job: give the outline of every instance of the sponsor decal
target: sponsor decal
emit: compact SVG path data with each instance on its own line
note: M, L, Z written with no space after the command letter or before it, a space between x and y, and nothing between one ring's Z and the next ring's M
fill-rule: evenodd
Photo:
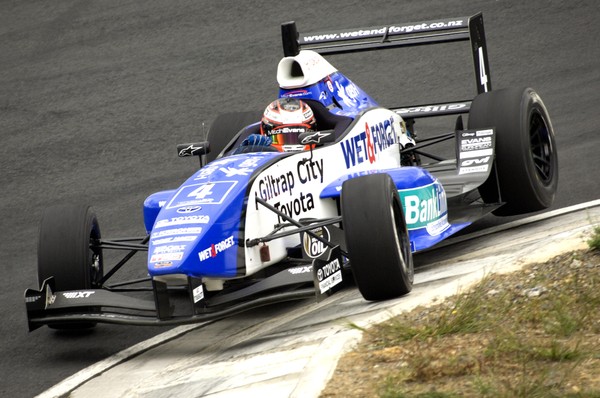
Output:
M152 232L151 236L154 238L177 235L194 234L200 234L202 231L202 227L190 227L188 228L179 228L162 231Z
M152 255L149 261L151 263L163 262L168 261L180 261L183 257L183 253L181 252L177 252L179 253L168 253L156 254Z
M201 150L205 147L203 146L196 146L193 144L188 144L190 145L186 147L181 149L178 154L179 157L184 157L193 156L195 155L197 151Z
M285 126L287 127L282 127L273 131L271 135L279 134L298 133L302 133L306 132L307 128L303 127L289 127Z
M493 129L488 129L486 130L481 130L476 132L476 135L479 137L484 136L488 136L493 135Z
M334 89L331 79L327 78L325 82L327 87L329 90L329 91L333 93L334 91Z
M199 286L193 289L193 296L194 304L204 299L204 293L202 285L199 285Z
M259 180L258 183L259 196L264 200L269 200L288 192L291 196L295 183L294 173L290 171L286 173L276 176L269 175Z
M469 158L461 161L460 163L461 167L465 166L480 165L485 164L489 161L490 157L491 156L487 156L483 158Z
M289 91L284 94L283 93L283 97L289 97L291 98L298 97L306 96L310 93L306 90L302 90L304 89L300 90Z
M152 254L171 253L184 251L186 247L185 245L170 245L166 246L161 246L155 247Z
M321 256L329 248L326 244L312 236L307 233L303 233L303 248L308 257L313 258L317 258ZM327 241L330 241L330 234L329 230L325 227L321 227L311 230L311 232Z
M254 156L249 157L239 164L239 167L244 168L251 168L255 169L259 164L259 162L264 154L257 153L253 153Z
M166 268L173 266L173 262L169 261L161 261L155 263L154 266L155 269Z
M36 296L25 297L25 302L28 303L33 303L41 299L41 297L40 295L36 295Z
M336 79L335 83L337 90L337 96L349 107L355 107L359 102L358 98L360 95L357 88L354 84L350 83L344 86L342 86Z
M461 151L471 151L478 150L487 149L492 147L492 137L488 136L488 137L469 138L461 139Z
M228 178L235 176L247 176L253 172L253 169L249 168L239 168L227 167L225 168L219 168L219 170L225 174Z
M460 159L477 158L489 157L489 156L493 155L493 149L489 148L491 149L478 150L463 152L460 153Z
M406 34L414 32L442 30L457 27L466 26L467 19L446 20L440 20L409 24L398 26L395 25L376 27L369 29L365 29L317 34L304 36L301 37L301 44L305 43L337 40L342 39L358 39L373 36L380 36Z
M396 112L403 114L428 113L451 111L459 110L463 109L467 107L467 103L449 103L451 104L433 105L421 106L397 109Z
M321 183L323 183L324 173L323 159L315 161L309 159L305 159L297 163L297 173L299 181L302 185L314 180L318 180Z
M184 214L196 212L196 211L201 210L201 206L197 205L193 205L195 206L184 206L177 209L177 212L180 213Z
M348 169L367 161L372 164L376 161L376 155L382 151L397 143L397 135L394 126L394 119L390 118L372 125L365 123L365 130L362 132L341 142L341 146L345 162L346 168Z
M301 144L305 145L314 144L319 144L323 138L325 138L331 135L331 133L330 133L318 131L306 136L302 139Z
M211 176L214 172L218 170L218 166L216 166L212 164L209 165L204 167L199 171L194 179L196 180L200 180L205 179Z
M292 274L296 275L297 274L310 273L312 270L312 266L301 266L299 267L289 268L287 271Z
M282 145L281 147L284 152L298 152L303 150L304 149L304 145Z
M297 162L295 170L278 175L267 174L256 181L257 190L256 195L266 201L277 201L271 203L274 207L289 217L297 216L314 208L315 206L313 194L299 191L304 184L315 182L323 183L324 179L324 163L323 159L316 160L307 158ZM282 218L278 216L280 223Z
M319 282L319 289L321 294L322 294L330 290L335 286L342 282L342 277L341 266L339 258L336 258L331 261L327 263L320 267L317 271L317 278Z
M188 236L182 236L168 237L160 239L153 240L152 243L154 245L159 245L172 243L181 242L192 242L198 237L190 235L186 235Z
M220 253L230 248L235 245L234 237L230 236L220 242L213 244L209 247L203 250L198 253L200 261L203 261L207 259L216 257Z
M447 215L445 215L441 217L441 218L426 225L426 229L427 233L431 236L436 236L440 234L449 227L449 225L447 219Z
M258 181L258 193L261 199L268 201L284 194L294 195L293 191L296 185L296 176L300 184L305 184L310 181L317 180L322 183L324 178L323 159L316 161L305 159L297 163L296 173L289 171L278 176L267 175Z
M459 171L459 175L474 173L487 172L489 167L486 163L486 165L469 167L461 167Z
M446 195L444 190L440 183L436 181L435 183L425 186L417 188L402 190L398 190L401 197L408 229L411 230L426 227L431 223L435 222L447 215L447 208ZM447 222L444 229L448 227Z
M161 220L157 221L153 229L177 225L192 224L207 224L210 220L209 216L205 215L196 215L192 216L188 216L174 217L169 219Z
M290 201L283 202L277 202L273 204L276 209L283 213L287 216L292 218L310 210L314 209L314 199L312 193L306 193L301 192L299 197L294 199ZM282 221L280 216L278 216L280 222Z
M76 292L66 292L62 293L63 297L67 299L88 298L93 294L96 292L94 291L78 291Z

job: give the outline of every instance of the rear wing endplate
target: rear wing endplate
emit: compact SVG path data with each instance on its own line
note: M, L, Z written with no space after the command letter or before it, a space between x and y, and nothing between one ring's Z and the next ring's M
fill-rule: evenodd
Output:
M414 23L396 24L353 29L311 33L298 33L295 22L287 22L281 25L284 56L296 56L300 50L313 50L322 55L348 53L393 48L462 41L470 41L475 73L478 94L492 90L482 14L479 13L470 17L463 17L451 19L441 19Z

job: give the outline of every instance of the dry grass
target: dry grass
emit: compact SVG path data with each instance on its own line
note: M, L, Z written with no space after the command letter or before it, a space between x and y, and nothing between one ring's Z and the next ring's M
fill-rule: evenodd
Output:
M600 251L590 243L590 250L567 253L542 264L532 264L513 274L488 276L469 291L455 296L436 306L416 309L366 331L359 347L341 359L333 377L321 397L417 397L421 398L468 397L600 397ZM592 241L600 241L598 229Z

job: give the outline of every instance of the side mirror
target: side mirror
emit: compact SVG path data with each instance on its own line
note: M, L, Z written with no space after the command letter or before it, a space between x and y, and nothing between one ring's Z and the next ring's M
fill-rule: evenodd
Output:
M178 156L180 157L199 156L207 154L210 152L210 145L208 141L204 141L202 142L182 144L178 144L177 147Z
M335 140L334 130L324 130L320 131L311 131L302 133L298 136L300 144L305 145L315 145L319 146L324 144L334 142Z

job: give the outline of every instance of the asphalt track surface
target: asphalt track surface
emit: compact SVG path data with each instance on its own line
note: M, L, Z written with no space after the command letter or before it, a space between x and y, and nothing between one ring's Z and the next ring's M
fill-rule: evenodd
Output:
M539 91L550 113L557 136L560 168L559 190L553 209L599 199L600 141L600 9L595 1L431 1L266 2L218 1L0 1L0 243L1 297L0 396L31 397L87 366L165 330L155 327L100 326L89 334L73 335L42 329L28 334L22 297L25 287L36 287L36 249L38 224L43 208L52 203L84 201L96 207L104 236L130 236L143 234L141 204L149 193L177 187L197 167L194 160L176 158L175 144L199 140L217 114L228 111L262 110L277 94L275 67L281 56L280 22L295 20L302 32L427 20L484 13L493 87L530 86ZM385 106L470 98L475 90L471 63L465 43L425 48L331 57L331 62ZM123 278L144 275L143 257L138 259L138 265L124 274ZM507 221L488 218L475 227ZM439 128L450 129L454 123L446 121Z

